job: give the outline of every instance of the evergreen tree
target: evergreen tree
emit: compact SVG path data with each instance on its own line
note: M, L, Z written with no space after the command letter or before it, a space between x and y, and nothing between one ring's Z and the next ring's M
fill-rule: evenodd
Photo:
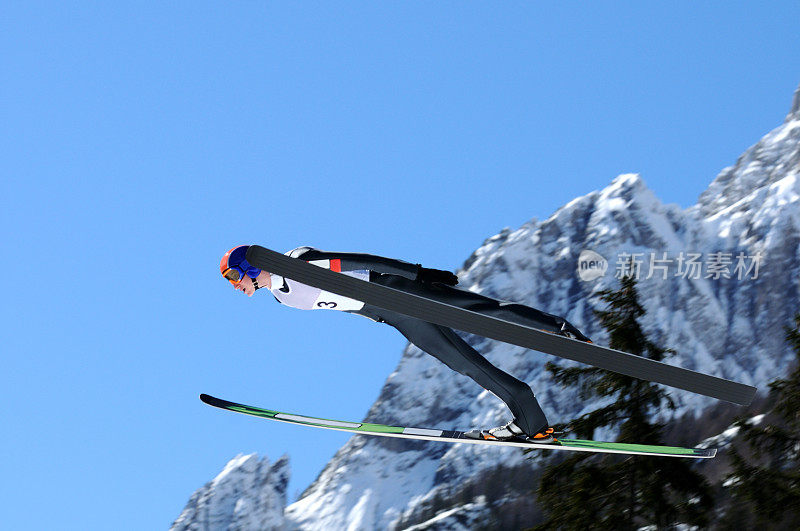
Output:
M636 529L649 524L664 528L676 523L705 525L711 504L710 487L703 477L692 470L690 461L668 457L630 456L626 457L604 454L577 454L547 468L537 491L539 501L548 518L539 528L577 529L596 528L619 529ZM664 390L651 383L601 369L576 367L564 368L548 362L547 369L561 386L578 386L583 399L599 398L604 405L570 422L571 431L579 437L592 438L598 428L618 429L617 442L661 444L663 425L653 420L653 415L667 408L674 409L674 404ZM638 321L646 313L638 299L635 278L629 274L621 279L619 291L605 290L600 295L608 309L594 312L610 335L610 347L659 361L672 351L657 346L646 337Z
M751 520L750 524L773 529L800 529L800 426L800 313L795 318L795 327L786 329L786 338L796 355L796 366L787 379L778 379L770 384L770 397L774 405L764 415L759 423L738 418L737 424L739 428L738 439L749 447L752 458L747 460L740 452L742 444L731 452L733 469L726 482L732 486L732 501L724 522L731 526L732 519L738 517L736 524L741 524L742 513Z

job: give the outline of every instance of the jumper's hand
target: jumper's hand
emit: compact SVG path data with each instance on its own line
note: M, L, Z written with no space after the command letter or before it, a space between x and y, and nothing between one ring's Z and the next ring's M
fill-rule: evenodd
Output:
M419 266L416 281L426 283L432 283L436 282L452 286L458 285L458 277L450 271L446 271L426 268Z

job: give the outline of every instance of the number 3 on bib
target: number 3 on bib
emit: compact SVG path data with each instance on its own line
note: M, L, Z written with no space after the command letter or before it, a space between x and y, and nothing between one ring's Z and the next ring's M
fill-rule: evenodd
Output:
M364 306L364 302L349 298L325 291L321 291L314 304L314 309L326 309L344 311L354 311L359 310Z
M314 309L327 309L343 311L354 311L359 310L364 306L364 302L349 298L333 293L321 290L314 304ZM342 274L369 281L369 271L365 270L350 271L342 272ZM310 261L309 263L325 268L330 268L330 260Z

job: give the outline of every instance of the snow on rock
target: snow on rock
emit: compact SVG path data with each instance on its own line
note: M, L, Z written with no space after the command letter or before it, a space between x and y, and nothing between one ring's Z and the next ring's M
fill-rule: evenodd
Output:
M406 531L470 531L476 528L480 524L484 523L489 512L485 496L479 496L473 502L445 511L426 521L406 528Z
M386 527L386 523L396 518L398 504L403 506L415 497L431 489L436 463L429 459L424 444L417 443L417 449L409 448L402 452L396 443L404 441L354 437L348 444L348 461L344 462L333 460L315 483L321 496L305 496L287 509L287 518L298 528L335 529L381 529ZM386 445L375 444L382 440Z
M256 454L237 456L230 461L219 475L192 495L186 506L171 528L175 531L226 530L231 531L259 529L264 530L281 530L286 528L283 514L287 499L286 493L289 477L289 464L287 456L283 456L271 465L267 458L259 459Z
M740 426L732 425L721 433L703 440L696 446L699 448L707 448L711 447L719 449L723 449L729 447L740 431ZM750 418L745 422L752 425L759 425L765 416L763 413Z

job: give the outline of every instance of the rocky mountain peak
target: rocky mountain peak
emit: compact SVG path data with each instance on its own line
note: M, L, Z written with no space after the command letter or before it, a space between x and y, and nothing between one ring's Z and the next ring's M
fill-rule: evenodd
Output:
M177 531L191 531L203 529L226 529L230 531L255 529L276 530L285 528L284 511L287 500L286 491L289 479L289 457L284 455L272 465L266 457L259 459L256 454L242 455L240 454L229 461L221 472L212 480L193 494L183 511L173 524L170 530Z
M771 131L739 157L735 165L725 168L701 195L695 210L702 217L711 217L750 197L754 197L760 190L771 187L780 180L797 175L800 171L800 86L794 93L792 109L782 125ZM773 191L779 192L781 187L777 186Z
M796 120L800 120L800 84L795 91L793 97L791 109L784 122L788 122Z

